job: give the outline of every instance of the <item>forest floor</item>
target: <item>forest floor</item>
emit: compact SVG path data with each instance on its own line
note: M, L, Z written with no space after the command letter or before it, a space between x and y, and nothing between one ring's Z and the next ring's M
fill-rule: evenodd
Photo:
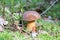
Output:
M12 32L14 31L6 30L4 32L0 32L0 40L60 40L60 26L59 22L53 23L42 20L37 22L39 22L39 23L43 25L43 26L42 30L40 30L36 37L33 38L31 35L28 35L24 33L23 34L18 31ZM41 28L41 27L40 26L40 28ZM52 28L52 29L51 30L51 28Z

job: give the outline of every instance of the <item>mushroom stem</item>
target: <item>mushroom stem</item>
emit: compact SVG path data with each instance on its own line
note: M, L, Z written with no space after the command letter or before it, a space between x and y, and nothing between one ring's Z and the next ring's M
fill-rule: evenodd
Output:
M31 32L32 30L32 32L36 32L36 28L35 21L29 21L27 25L27 30Z

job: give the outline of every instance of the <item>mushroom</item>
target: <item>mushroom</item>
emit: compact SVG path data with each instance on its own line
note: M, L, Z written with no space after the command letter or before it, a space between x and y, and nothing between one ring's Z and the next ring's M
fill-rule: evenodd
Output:
M0 15L0 32L3 31L4 31L4 26L8 24L8 21L4 20Z
M39 19L40 17L39 13L35 11L26 11L23 15L23 20L28 21L27 28L27 30L33 32L31 31L36 32L36 25L35 20Z

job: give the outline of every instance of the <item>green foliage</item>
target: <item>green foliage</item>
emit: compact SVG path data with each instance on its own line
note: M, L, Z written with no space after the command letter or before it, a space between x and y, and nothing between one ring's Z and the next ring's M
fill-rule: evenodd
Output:
M38 37L42 39L40 40L52 40L55 39L51 36L46 34L39 34Z
M18 32L17 31L13 33L14 32L8 31L10 32L6 31L3 31L5 32L0 32L0 40L18 40L16 39L23 40L32 40L33 39L30 35L29 37L26 35L21 34ZM54 36L54 37L48 34L38 34L35 39L44 40L60 40L60 34L57 34L57 36ZM27 38L26 39L26 37L27 37Z
M0 7L0 15L2 15L2 9Z
M47 13L48 17L49 15L53 17L53 19L57 19L56 18L60 19L60 10L59 12L60 8L60 3L58 3L51 8L53 9L50 9Z
M0 40L13 40L12 35L9 33L5 31L6 32L0 32Z
M42 26L40 26L40 29L44 30L50 33L52 33L50 32L56 33L60 31L59 24L57 23L48 22L43 20L38 20L36 21L40 24L42 24Z

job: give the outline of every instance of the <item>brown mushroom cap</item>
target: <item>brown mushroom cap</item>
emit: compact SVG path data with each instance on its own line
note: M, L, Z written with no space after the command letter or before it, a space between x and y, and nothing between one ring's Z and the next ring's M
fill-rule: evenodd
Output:
M23 20L29 21L33 21L40 18L40 16L38 12L34 11L26 11L23 15Z

